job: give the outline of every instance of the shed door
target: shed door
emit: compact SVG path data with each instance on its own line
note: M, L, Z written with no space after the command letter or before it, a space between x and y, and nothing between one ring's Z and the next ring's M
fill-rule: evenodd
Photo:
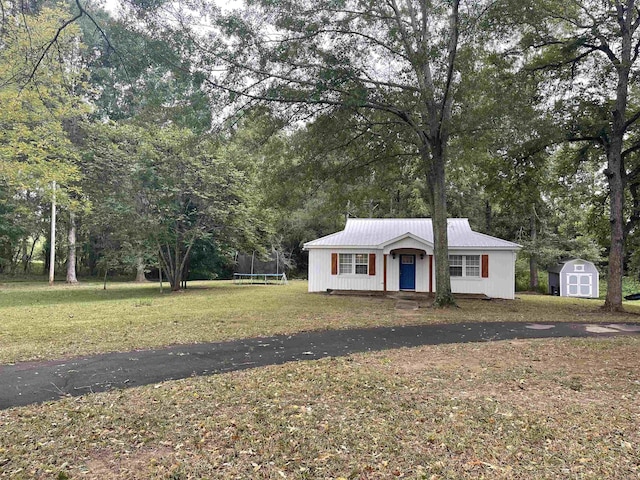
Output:
M592 274L569 273L567 276L567 296L586 297L592 297L593 291L593 287Z

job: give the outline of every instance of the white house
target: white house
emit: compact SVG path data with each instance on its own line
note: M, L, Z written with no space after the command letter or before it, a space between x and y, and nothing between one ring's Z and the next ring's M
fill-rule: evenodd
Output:
M432 220L427 218L401 219L355 219L349 218L344 230L304 244L304 249L309 252L309 292L318 292L330 290L435 292L437 287L435 283L434 246ZM483 294L495 298L513 299L515 294L515 261L520 245L473 231L467 219L448 219L449 263L453 293Z

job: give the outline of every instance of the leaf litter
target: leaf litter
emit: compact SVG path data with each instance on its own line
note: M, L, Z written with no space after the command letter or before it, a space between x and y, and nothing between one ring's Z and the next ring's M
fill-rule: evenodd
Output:
M196 479L201 478L248 479L386 479L390 478L437 479L472 478L524 479L533 478L629 479L640 476L640 404L640 378L637 368L640 339L614 338L517 341L420 347L318 360L162 383L158 385L65 399L55 403L0 411L0 478L49 478Z

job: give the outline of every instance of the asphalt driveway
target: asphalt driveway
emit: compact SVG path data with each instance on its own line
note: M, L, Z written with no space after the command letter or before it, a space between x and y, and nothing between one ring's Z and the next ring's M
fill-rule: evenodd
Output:
M223 342L173 346L159 349L112 353L54 361L20 363L0 366L0 409L60 399L64 397L144 385L199 375L209 375L289 362L342 356L354 353L428 345L520 339L628 335L640 335L640 323L616 324L585 324L551 323L537 324L515 323L466 323L456 324L430 325L302 332L297 334L245 339Z

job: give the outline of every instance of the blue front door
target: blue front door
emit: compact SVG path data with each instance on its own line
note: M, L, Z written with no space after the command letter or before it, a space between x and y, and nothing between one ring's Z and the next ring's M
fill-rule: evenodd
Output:
M404 255L400 255L400 290L415 290L415 255L406 255L402 254Z

